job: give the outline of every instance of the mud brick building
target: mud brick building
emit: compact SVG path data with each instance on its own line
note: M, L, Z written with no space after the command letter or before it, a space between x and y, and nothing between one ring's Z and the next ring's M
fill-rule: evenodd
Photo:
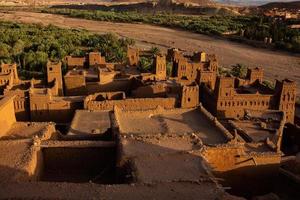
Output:
M286 112L286 118L287 122L294 123L296 94L296 83L288 79L280 81L276 80L275 88L271 89L262 83L263 76L262 69L256 68L254 69L249 69L247 79L242 79L231 77L218 76L216 82L214 91L205 85L203 85L202 97L201 101L206 105L213 114L220 118L239 118L244 116L244 112L248 109L257 110L278 110Z

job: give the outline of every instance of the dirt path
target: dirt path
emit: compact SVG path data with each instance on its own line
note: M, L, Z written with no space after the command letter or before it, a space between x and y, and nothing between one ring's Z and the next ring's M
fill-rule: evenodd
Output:
M216 54L222 66L227 67L237 63L241 63L251 67L262 66L265 70L265 75L267 79L278 79L289 78L297 81L298 89L298 95L300 92L300 54L295 54L279 51L274 51L256 48L246 45L225 40L217 39L204 35L150 25L140 24L114 23L71 18L69 18L59 15L25 12L18 11L16 12L8 12L6 13L0 12L0 19L28 23L40 23L45 25L49 24L53 24L57 26L69 28L80 28L99 33L113 32L121 36L129 37L136 40L139 47L147 47L155 45L164 48L175 47L187 51L198 51L202 50L207 52Z

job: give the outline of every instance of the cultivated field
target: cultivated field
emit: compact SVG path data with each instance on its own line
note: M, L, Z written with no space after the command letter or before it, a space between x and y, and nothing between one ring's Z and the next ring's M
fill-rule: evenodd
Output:
M185 51L190 51L203 50L207 52L216 54L222 67L227 67L239 63L244 64L250 67L259 66L264 66L266 78L271 80L276 79L289 78L297 81L298 89L298 95L300 91L300 55L279 51L273 51L266 49L261 49L238 43L194 33L155 26L142 24L137 24L115 23L69 18L59 15L39 13L17 11L15 12L0 12L0 19L27 23L40 23L44 25L51 24L62 27L86 29L93 32L100 33L114 32L120 36L129 37L137 41L137 46L141 47L158 46L165 50L170 47L175 47Z

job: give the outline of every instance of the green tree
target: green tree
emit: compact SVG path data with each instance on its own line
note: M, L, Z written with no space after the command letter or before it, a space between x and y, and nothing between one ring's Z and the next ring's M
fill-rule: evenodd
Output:
M167 62L166 68L167 72L166 70L168 76L171 76L172 75L173 63L174 62Z
M150 72L152 68L153 64L153 60L151 58L141 57L140 60L140 64L139 69L140 67L141 72Z
M157 55L158 55L162 52L161 51L158 47L151 47L150 52L151 56L154 57Z
M235 65L234 65L230 72L230 74L236 77L243 78L245 78L247 74L247 67L245 65L241 64L237 64Z
M17 40L13 46L11 52L14 60L19 64L21 64L21 60L20 59L22 54L24 50L25 44L22 40Z

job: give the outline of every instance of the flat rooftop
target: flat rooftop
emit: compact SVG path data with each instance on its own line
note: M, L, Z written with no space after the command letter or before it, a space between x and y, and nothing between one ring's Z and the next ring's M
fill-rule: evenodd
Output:
M108 111L96 111L80 110L76 110L76 112L73 119L71 123L70 129L68 133L68 135L77 135L96 134L104 134L110 127L111 129L111 124L110 115Z
M0 182L2 183L6 183L11 181L15 181L17 179L22 179L22 174L26 173L27 169L28 169L30 160L32 155L30 150L32 145L32 142L28 139L24 139L26 140L0 140Z
M199 109L173 109L175 110L150 111L123 111L119 112L117 117L119 124L121 133L125 134L144 135L175 135L194 134L202 140L204 144L217 144L225 142L225 138L221 132L213 125Z
M253 121L249 120L245 120L241 121L234 121L234 124L238 127L246 131L248 137L249 137L255 142L261 142L265 141L269 136L269 138L272 137L275 133L275 126L274 128L272 124L267 124L267 126L266 128L262 128L260 123L258 122Z
M42 136L43 132L43 131L49 124L50 123L37 122L39 123L31 122L17 122L15 123L14 123L9 131L2 137L0 139L21 139L30 138L36 135L41 136Z

